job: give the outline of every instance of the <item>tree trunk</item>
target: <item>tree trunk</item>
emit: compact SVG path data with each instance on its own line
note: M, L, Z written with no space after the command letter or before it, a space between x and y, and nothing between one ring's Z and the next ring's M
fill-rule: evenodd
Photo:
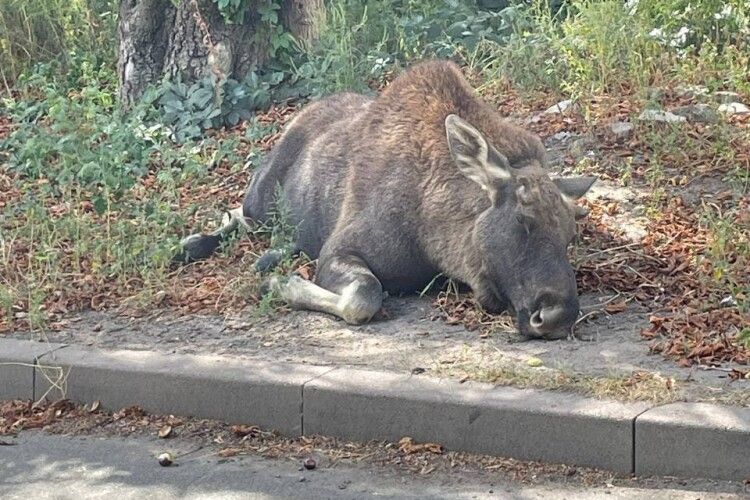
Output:
M304 44L308 44L314 42L318 34L319 17L322 13L324 8L323 0L283 0L281 12L283 24L297 40Z
M118 65L119 87L119 99L128 108L142 93L149 84L158 81L162 73L167 44L174 21L174 10L170 0L122 0L120 8L120 19L118 28L119 46Z
M259 15L251 8L246 14L243 23L226 24L214 0L122 0L120 9L118 70L120 87L118 96L126 108L130 107L150 84L157 83L165 76L171 79L179 76L183 81L189 83L206 76L213 76L219 80L229 78L242 79L246 73L264 62L268 51L268 38L257 35L260 25ZM323 6L323 0L283 0L281 18L285 28L304 43L315 38L315 20Z

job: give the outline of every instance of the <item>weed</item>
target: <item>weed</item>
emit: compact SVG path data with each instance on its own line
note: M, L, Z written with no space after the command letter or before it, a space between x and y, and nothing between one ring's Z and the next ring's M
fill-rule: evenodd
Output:
M466 350L454 363L448 364L436 363L433 367L434 372L439 376L474 380L498 385L573 392L602 399L614 399L628 401L648 401L662 403L674 401L681 395L674 380L656 373L644 372L637 372L627 375L586 375L574 373L565 369L541 368L530 368L519 362L507 359L494 359L489 363L485 360L476 359Z
M0 78L5 93L10 93L19 75L29 72L36 64L49 63L63 70L55 73L64 74L69 79L76 79L76 69L80 67L78 60L83 58L96 61L94 65L98 67L102 61L113 61L116 47L111 42L115 30L117 2L106 0L4 0L0 5Z

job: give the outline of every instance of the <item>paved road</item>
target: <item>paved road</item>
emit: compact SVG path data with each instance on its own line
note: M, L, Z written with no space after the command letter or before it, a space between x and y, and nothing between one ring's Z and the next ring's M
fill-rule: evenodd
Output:
M0 437L0 442L15 444L0 447L0 497L5 500L102 498L122 500L155 498L161 500L177 498L200 499L289 499L440 498L463 499L500 498L522 499L605 498L662 498L675 499L742 498L741 486L722 483L708 483L674 488L675 484L631 487L607 486L587 487L569 484L524 485L497 479L490 474L480 477L461 474L418 476L387 467L342 465L301 471L299 461L290 458L270 459L251 457L221 459L210 451L196 448L195 442L172 439L167 441L143 437L82 437L53 435L42 432L25 432L16 438ZM178 466L160 467L154 457L168 445L171 451L184 455L177 460Z

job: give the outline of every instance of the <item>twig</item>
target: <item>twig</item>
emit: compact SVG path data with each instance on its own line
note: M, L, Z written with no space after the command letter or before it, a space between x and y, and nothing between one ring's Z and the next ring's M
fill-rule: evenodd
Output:
M601 306L604 306L612 302L621 296L623 294L619 291L617 291L617 294L611 297L607 300L604 302L597 304L588 306L584 306L579 309L583 309L582 310L586 309L601 308Z
M608 253L619 250L624 249L631 247L640 245L640 243L634 243L631 243L610 248L599 250L589 254L588 254L583 257L589 258L593 256L598 255L604 253Z
M589 317L592 316L596 315L600 313L605 312L604 309L597 309L592 311L591 311L583 315L579 318L576 321L575 325L577 325Z

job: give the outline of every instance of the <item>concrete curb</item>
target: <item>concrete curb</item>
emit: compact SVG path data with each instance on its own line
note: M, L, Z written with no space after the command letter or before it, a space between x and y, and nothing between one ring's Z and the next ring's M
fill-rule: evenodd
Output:
M136 404L151 412L217 419L234 423L250 423L278 430L287 435L320 434L355 440L397 440L407 435L419 442L439 442L448 449L609 469L620 473L653 474L740 480L750 479L750 408L735 408L699 403L679 403L656 407L649 404L602 401L571 394L450 381L413 375L287 363L246 362L215 356L173 355L139 351L112 351L0 339L0 399L39 397L47 392L50 399L65 397L86 404L98 399L105 408L114 409ZM66 380L57 382L49 373L59 373L62 367Z

